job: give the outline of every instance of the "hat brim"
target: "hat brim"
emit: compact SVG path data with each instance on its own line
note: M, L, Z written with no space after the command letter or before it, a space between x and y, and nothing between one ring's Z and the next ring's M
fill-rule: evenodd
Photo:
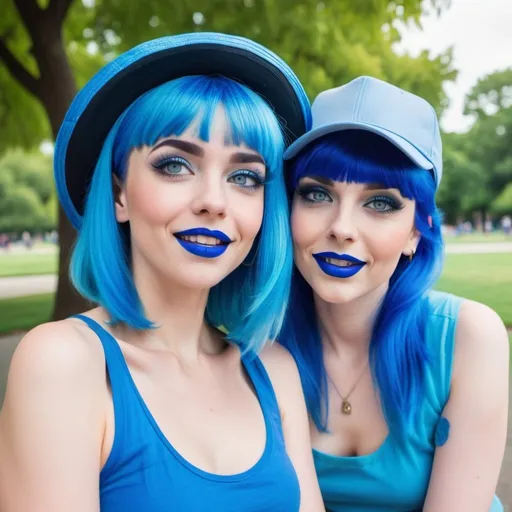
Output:
M257 43L240 37L213 33L196 33L162 38L144 43L123 54L100 70L96 76L80 91L69 109L60 129L55 148L55 174L59 198L73 225L79 227L83 211L85 194L106 136L124 110L136 99L149 90L165 82L185 76L217 74L225 76L246 85L265 99L273 109L284 127L286 140L289 144L305 133L310 126L311 119L308 99L298 79L289 67L273 53Z
M285 152L284 159L287 160L294 158L298 153L313 141L325 135L339 131L352 130L362 130L369 131L381 136L386 139L400 150L413 161L416 165L425 170L433 170L434 166L431 161L427 158L412 144L397 134L373 125L357 122L346 122L322 126L311 130L291 144Z

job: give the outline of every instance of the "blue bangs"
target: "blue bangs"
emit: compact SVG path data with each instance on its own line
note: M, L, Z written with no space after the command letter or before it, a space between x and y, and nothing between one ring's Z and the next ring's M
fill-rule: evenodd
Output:
M265 203L262 227L246 262L211 290L207 306L207 319L215 326L222 326L229 331L229 337L247 351L257 352L268 339L274 339L280 329L287 303L292 265L292 259L288 217L289 213L282 170L283 136L281 127L270 106L258 95L243 85L221 76L188 76L166 83L142 95L122 114L108 135L98 160L87 196L83 222L73 254L70 270L72 282L83 296L105 308L114 324L121 322L135 329L145 329L157 327L146 317L132 278L129 228L116 222L112 186L112 172L124 181L131 151L144 145L152 146L161 138L181 135L191 126L196 136L205 142L209 140L217 108L222 108L225 113L226 125L225 144L244 145L262 155L266 165L264 199Z
M205 142L209 141L214 117L219 107L224 108L227 124L225 138L226 145L245 145L262 155L271 173L280 167L279 163L284 149L283 140L278 123L271 109L256 93L236 82L221 76L188 76L166 83L146 93L128 108L119 127L114 145L114 165L116 172L123 177L131 150L145 145L152 146L161 138L182 135L189 127L193 128L194 135Z
M296 157L288 175L287 181L290 189L294 190L301 179L307 176L318 176L341 182L354 183L365 183L379 184L386 188L393 188L398 189L403 197L412 200L426 195L422 192L431 188L435 193L435 184L433 174L417 167L410 159L387 140L371 132L359 130L349 130L330 134L323 137L315 143L308 146Z
M423 342L428 311L426 295L441 273L443 248L441 232L441 217L435 204L436 185L432 173L419 168L389 141L371 132L359 130L348 130L327 135L313 142L299 153L291 162L287 177L288 193L292 196L301 178L308 176L324 177L336 181L379 184L385 188L399 189L402 196L415 201L415 226L421 236L413 261L403 255L390 280L389 287L375 321L370 344L370 359L372 374L381 398L384 411L390 430L409 427L421 402L424 386L424 372L430 358ZM315 316L313 292L296 268L293 277L290 304L284 327L279 339L290 351L297 361L310 414L318 429L325 432L327 425L327 383L320 337Z

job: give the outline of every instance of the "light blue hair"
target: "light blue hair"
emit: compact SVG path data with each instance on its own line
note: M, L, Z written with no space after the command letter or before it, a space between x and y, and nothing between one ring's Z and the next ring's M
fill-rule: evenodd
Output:
M398 188L404 197L415 201L415 227L422 235L413 260L402 256L390 280L389 287L374 323L370 345L370 366L375 384L380 394L384 412L390 430L410 427L423 396L425 368L430 358L424 343L426 323L428 312L426 294L437 279L442 269L442 253L441 218L435 203L435 182L431 173L415 166L411 160L385 139L367 131L349 130L325 136L310 144L292 161L287 178L289 191L292 195L300 179L308 175L322 176L338 181L361 183L378 183L387 188ZM295 358L298 365L310 415L320 431L326 431L328 418L327 385L322 349L311 288L295 267L292 282L292 292L287 316L279 341L288 348Z
M70 271L73 284L84 297L104 307L107 311L113 324L122 322L135 329L147 329L156 327L146 316L132 277L129 228L116 222L112 184L112 172L124 181L130 152L135 148L154 145L160 138L182 134L196 118L200 119L197 136L204 141L208 141L214 115L219 105L224 108L229 127L226 136L226 143L239 145L243 143L263 156L267 168L264 195L264 210L262 226L245 263L210 290L206 313L208 321L215 326L223 326L229 333L229 338L240 345L244 351L257 352L268 339L275 339L283 321L289 290L292 260L288 218L289 214L282 170L283 136L280 125L269 105L255 93L241 84L221 76L190 76L174 80L159 86L140 97L121 115L107 137L98 159L87 196L83 221L72 257Z

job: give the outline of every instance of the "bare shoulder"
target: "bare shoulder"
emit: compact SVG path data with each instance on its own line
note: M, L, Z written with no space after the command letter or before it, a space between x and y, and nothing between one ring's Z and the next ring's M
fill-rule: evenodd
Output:
M508 371L509 357L509 344L507 332L502 320L497 313L486 305L466 299L461 305L457 326L456 337L454 368L455 373L465 373L471 368L480 368L480 372L490 379L495 371Z
M41 325L32 330L21 340L14 354L9 372L4 406L0 412L0 465L2 493L6 502L18 503L16 510L99 510L98 481L105 424L106 376L101 344L96 342L79 320L70 319Z
M104 357L100 344L92 342L88 329L79 320L68 319L60 321L46 323L38 326L27 333L22 339L14 352L9 371L6 398L6 404L10 403L10 398L21 397L34 391L53 390L61 389L62 394L70 386L89 383L104 374Z
M306 417L303 391L299 374L295 360L288 350L276 342L265 347L260 354L260 358L266 369L272 383L280 409L283 422L289 416L294 414L298 410L304 413L304 417Z
M36 374L40 371L58 371L73 372L79 369L90 370L93 365L102 364L102 351L99 343L91 342L91 336L90 331L80 320L67 319L60 321L42 324L29 331L21 340L13 356L12 365L15 369L19 367L25 371L30 370L29 374Z
M290 378L298 377L298 370L294 359L290 352L283 346L277 342L274 342L264 347L260 354L260 358L265 366L273 381L273 376L280 380L287 380Z
M508 355L509 346L507 333L503 322L498 314L491 308L483 304L469 300L465 300L461 305L457 326L456 337L457 345L459 345L461 350L466 350L474 352L490 352L495 353L500 356Z

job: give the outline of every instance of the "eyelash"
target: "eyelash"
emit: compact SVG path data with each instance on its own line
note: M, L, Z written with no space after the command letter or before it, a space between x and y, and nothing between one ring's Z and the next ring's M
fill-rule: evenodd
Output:
M333 202L331 197L326 190L317 186L306 185L297 187L297 192L303 201L308 204L317 204L327 202ZM403 208L404 206L401 202L393 197L381 195L382 196L375 196L366 201L364 205L366 207L375 202L382 202L389 206L389 209L385 210L379 210L370 207L375 213L385 215L392 213ZM322 200L315 200L308 197L311 194L316 192L321 193L325 195L326 199Z
M235 183L231 180L239 176L243 176L252 179L255 183L252 185L247 185L235 184L240 187L246 189L251 190L255 190L259 188L265 184L265 178L257 172L249 170L243 169L235 172L229 176L228 181Z
M297 192L301 199L308 204L317 204L323 202L332 202L332 198L330 196L323 188L316 186L307 185L303 185L298 187ZM307 195L317 192L324 194L328 200L326 201L310 199Z
M183 165L186 169L192 173L191 165L186 159L176 156L163 156L158 160L152 164L156 171L164 176L172 178L181 177L185 174L176 174L168 172L164 169L169 165L178 163Z
M182 164L192 174L191 164L185 159L177 156L164 156L152 164L156 171L163 175L172 179L185 176L187 174L176 174L165 171L165 167L171 164ZM254 184L250 185L235 184L247 190L255 190L265 184L265 178L257 172L250 170L242 169L235 172L229 176L228 181L234 183L232 179L238 176L244 176L253 180L254 180Z
M390 214L394 212L403 208L404 206L402 203L393 197L387 196L375 196L366 202L364 206L367 206L372 203L377 202L382 202L389 206L390 208L386 210L378 210L374 208L369 208L376 212L376 213L385 215Z

